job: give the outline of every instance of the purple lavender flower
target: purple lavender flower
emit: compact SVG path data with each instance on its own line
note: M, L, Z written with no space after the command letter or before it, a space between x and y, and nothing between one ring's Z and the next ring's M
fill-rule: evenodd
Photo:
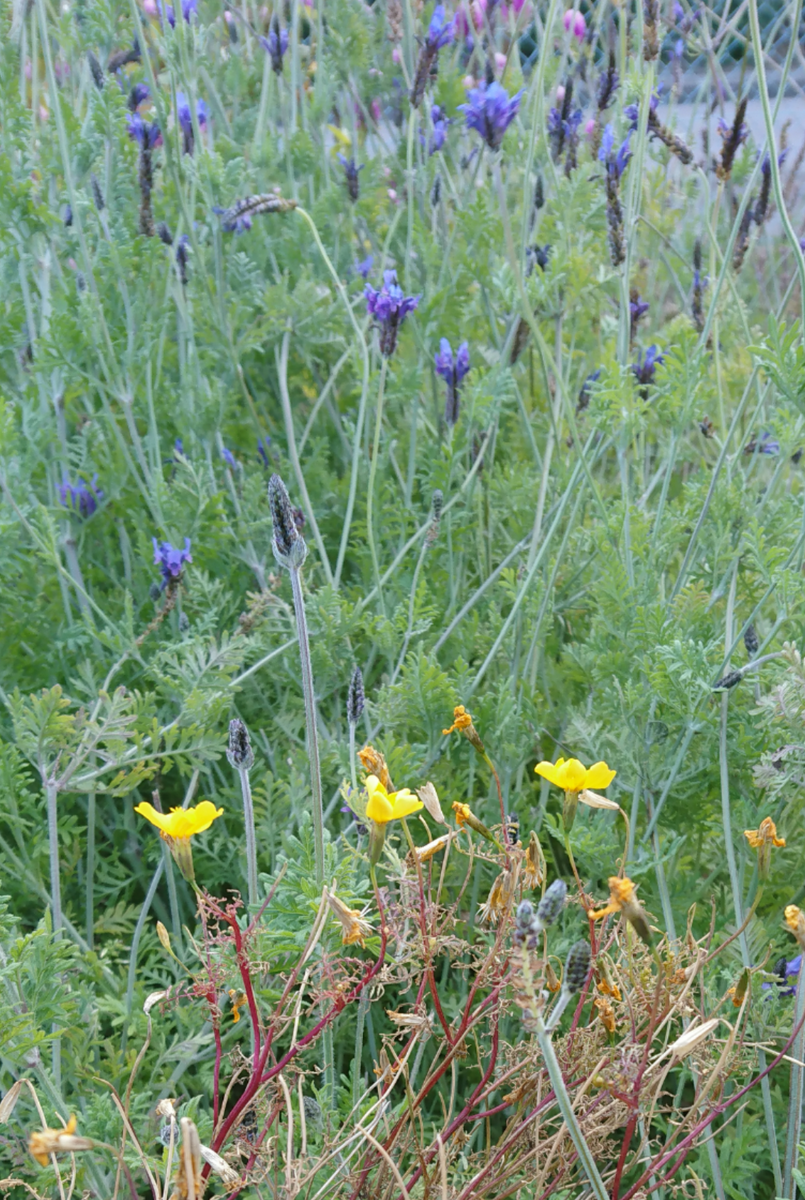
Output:
M192 117L190 104L184 93L177 92L176 102L177 106L177 120L183 136L183 153L192 155L194 148L194 137ZM207 104L201 99L197 99L196 114L199 127L203 128L206 124L208 115Z
M366 280L372 269L374 261L374 256L370 254L363 260L355 264L355 269L356 273Z
M589 374L585 379L579 392L576 409L577 414L582 412L589 406L591 394L592 386L601 377L601 369L599 368Z
M630 122L630 131L637 131L639 116L639 104L635 103L624 107L624 115ZM662 87L658 86L658 88L652 93L649 104L649 113L656 115L660 98L659 93Z
M441 338L439 351L434 357L436 373L444 379L446 384L445 422L451 428L457 423L459 412L460 384L470 369L468 342L464 341L459 347L454 358L450 342L445 338Z
M221 451L222 457L229 468L235 470L237 466L237 463L231 451L227 447L223 446Z
M367 302L367 314L374 316L380 328L380 350L384 357L391 358L396 347L398 332L406 316L417 308L420 295L405 297L398 283L396 270L385 270L384 275L384 283L379 291L367 284L364 294Z
M279 21L275 13L272 19L270 31L267 38L262 36L259 39L260 44L270 57L273 71L278 75L282 74L284 56L288 49L289 39L287 30L280 30Z
M780 452L779 440L772 438L770 431L764 431L761 435L759 443L753 438L747 444L744 449L744 453L749 454L757 453L770 456L777 456Z
M135 112L127 119L128 136L142 147L150 149L162 144L162 138L159 126L156 122L146 122L139 113Z
M268 454L268 450L271 443L271 438L262 439L260 437L257 442L257 452L262 464L265 469L271 469L271 465Z
M632 324L636 325L649 310L650 306L649 302L644 301L634 288L630 294L629 311L630 309L630 320Z
M664 355L659 353L656 345L652 345L646 350L644 358L642 351L638 351L637 361L632 364L632 369L641 389L645 389L654 382L656 369L658 365L664 362Z
M454 37L455 27L455 16L447 21L443 4L438 4L435 8L429 26L425 44L431 51L435 52L451 43Z
M139 105L145 101L150 95L150 90L147 84L143 83L136 83L131 88L127 102L127 106L131 112L135 112Z
M717 124L717 130L722 140L732 137L734 132L736 143L736 150L738 145L745 143L749 135L749 128L745 121L741 121L734 130L733 124L726 121L724 117L719 117Z
M252 219L250 213L246 213L227 220L223 221L220 229L224 232L233 232L237 235L241 235L252 228ZM229 211L216 204L211 210L217 215L221 215Z
M182 0L181 6L182 16L186 22L190 22L193 15L197 14L198 4L198 0ZM169 5L166 8L167 19L171 27L175 29L176 19L175 11L173 7Z
M159 543L155 537L152 538L154 552L154 564L159 566L163 579L163 588L181 576L184 565L193 561L190 553L191 539L185 538L184 549L175 548L167 541Z
M536 244L528 247L526 251L527 269L527 275L531 275L536 266L544 273L547 268L552 248L551 244L547 243L543 246Z
M522 93L522 89L511 97L499 83L493 82L487 86L481 85L469 92L467 103L458 107L466 113L466 126L478 132L492 151L500 149L505 132L518 113Z
M183 441L181 437L176 437L174 444L174 453L180 455L181 457L185 457L183 446Z
M350 200L354 203L359 199L359 171L363 169L363 165L357 167L353 158L347 159L344 155L339 152L337 157L344 170L347 189Z
M582 119L582 111L578 108L572 112L573 82L571 77L561 89L557 89L557 98L561 97L561 110L554 107L550 109L547 120L547 129L552 148L552 156L556 162L560 159L566 146L568 151L565 166L565 173L569 174L577 165L578 130Z
M187 273L189 249L190 242L189 235L183 233L176 242L175 257L182 286L186 286L188 282L188 277Z
M78 477L76 484L72 485L66 477L59 487L59 496L61 504L72 511L83 519L86 519L96 511L99 503L104 499L104 492L97 487L98 474L94 474L89 485L82 477Z
M800 972L802 961L802 955L798 955L793 960L788 960L783 956L775 962L773 972L778 978L774 983L767 981L761 985L763 990L769 990L776 988L780 996L791 996L796 994L796 982Z
M432 105L431 112L432 132L427 144L429 157L442 149L446 140L447 128L450 122L444 115L443 109L438 105ZM420 141L424 148L426 142L425 135L420 131Z
M621 178L632 156L630 141L633 130L629 130L626 137L614 155L614 132L612 124L606 124L598 154L598 158L607 168L608 172L614 172L618 180Z

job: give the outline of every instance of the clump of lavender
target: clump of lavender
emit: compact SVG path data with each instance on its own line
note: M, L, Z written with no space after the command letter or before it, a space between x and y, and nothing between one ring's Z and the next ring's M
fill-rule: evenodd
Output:
M107 71L113 75L123 67L131 63L135 63L141 61L141 50L138 40L135 38L131 47L127 49L114 52L111 54L107 64Z
M353 158L348 159L342 154L338 152L337 157L342 166L344 171L347 190L350 200L354 203L359 199L359 172L363 169L363 165L357 167Z
M610 50L607 69L603 72L599 78L596 100L596 110L591 138L591 153L597 157L601 141L601 126L603 114L613 101L619 84L619 76L616 69L614 51Z
M647 123L647 127L651 136L661 141L684 165L688 165L692 162L693 156L692 152L686 143L661 122L658 115L659 95L659 89L652 94L650 99ZM624 107L624 114L631 121L631 130L636 131L639 119L639 105L632 104Z
M421 46L410 94L410 104L416 109L422 101L428 80L438 67L438 51L453 41L455 28L455 18L446 21L444 5L438 4L434 10L427 34Z
M190 102L183 92L177 92L177 119L182 135L182 147L183 153L192 155L194 151L195 140ZM202 99L198 99L196 107L196 115L198 124L201 129L206 125L208 113L206 104Z
M499 83L493 82L488 85L482 85L469 92L467 103L458 107L466 113L466 126L477 131L492 151L496 151L500 148L505 132L518 113L522 93L522 89L511 97Z
M765 153L761 163L761 186L756 205L754 206L753 219L758 226L762 225L768 214L770 202L771 183L772 179L769 154ZM787 150L783 149L777 156L778 167L782 165L787 155Z
M446 424L452 429L457 422L459 414L460 392L461 383L470 370L468 342L464 341L458 348L454 358L450 342L443 337L440 341L440 349L434 358L436 373L446 381L446 398L444 415Z
M365 280L367 279L373 267L374 259L373 255L369 254L365 259L355 264L355 272Z
M288 49L289 40L287 30L281 30L276 13L272 19L268 38L262 36L258 39L263 48L269 55L273 71L278 75L282 75L284 56Z
M718 123L718 131L722 139L722 148L719 162L716 169L716 174L719 180L724 182L729 179L737 150L747 140L749 131L744 119L748 101L748 97L744 97L737 106L733 122L731 126L721 117Z
M154 564L159 566L163 581L161 590L178 581L181 577L185 564L193 561L191 555L191 542L190 538L185 538L184 548L174 548L170 542L164 541L160 543L153 536Z
M657 58L659 51L659 41L657 27L659 16L659 7L658 0L643 0L644 21L643 56L646 61L651 61Z
M632 370L638 383L640 392L644 399L647 398L649 386L654 383L657 366L664 362L664 355L659 352L656 345L652 345L644 352L638 351L637 359L632 365Z
M157 123L146 122L136 110L128 120L128 135L140 146L138 176L141 199L139 218L139 232L144 236L151 237L155 235L155 230L151 202L151 195L153 187L153 171L152 150L162 142L161 132Z
M771 433L767 430L762 433L759 442L754 437L749 441L744 448L744 454L752 454L756 453L768 456L778 456L780 452L780 441L772 437Z
M398 283L396 270L385 270L384 275L384 283L379 291L368 285L364 292L367 303L367 313L376 319L380 332L380 350L382 355L388 359L392 356L396 347L399 329L407 315L416 309L420 300L420 295L405 297Z
M649 310L650 304L642 299L635 287L630 289L629 311L630 309L630 344L634 340L639 323L643 317Z
M697 332L701 333L704 328L703 293L707 283L702 277L702 252L701 241L697 238L694 244L693 257L693 268L694 266L692 297L692 318Z
M82 519L86 519L96 511L99 503L104 499L104 492L96 486L98 477L96 473L89 484L81 477L72 485L66 477L59 487L59 499L63 506L70 509Z
M563 89L561 100L561 108L552 107L549 112L547 122L549 140L551 144L553 158L557 163L566 149L565 174L569 175L577 165L578 130L582 119L582 109L572 111L573 80L569 79Z
M614 149L614 131L611 124L607 124L597 156L605 168L606 208L611 260L614 266L619 266L625 259L625 244L623 222L623 212L619 195L620 181L631 157L630 143L631 129L616 153Z

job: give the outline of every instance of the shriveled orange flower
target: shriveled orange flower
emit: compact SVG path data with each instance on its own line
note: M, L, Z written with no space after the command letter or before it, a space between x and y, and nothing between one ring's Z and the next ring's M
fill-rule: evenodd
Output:
M611 1004L605 997L597 997L593 1002L594 1007L598 1010L598 1016L608 1033L614 1033L616 1028L615 1014Z
M364 919L364 913L351 909L335 895L328 891L327 898L329 906L341 924L343 945L351 945L357 943L364 947L366 938L373 933L371 924Z
M385 789L389 792L393 790L387 765L384 756L371 745L368 745L358 751L358 756L366 772L377 777Z
M481 920L495 926L499 921L510 909L514 892L514 872L505 869L494 882L486 901L478 907Z
M759 875L761 879L767 879L770 867L772 847L785 847L786 843L784 838L778 837L775 824L771 817L766 817L760 823L757 830L745 830L744 834L750 847L757 850Z
M609 903L602 909L595 911L589 910L587 915L595 921L613 913L622 913L645 943L651 945L652 937L647 917L635 894L636 890L635 884L628 878L610 877L608 881L610 892Z
M455 801L452 806L458 824L462 828L466 825L500 848L499 844L495 836L472 812L469 806L465 803Z
M784 915L786 924L789 930L796 938L801 949L805 950L805 915L800 908L794 905L788 905L785 909Z
M485 748L479 735L474 726L472 717L462 704L454 707L453 723L449 728L442 731L445 736L455 732L461 733L474 747L480 755L485 755Z
M606 996L610 996L617 1001L620 1001L622 998L620 990L618 986L609 982L606 978L602 978L597 985L597 990Z
M232 1015L233 1023L238 1023L240 1019L240 1008L244 1006L247 1002L247 997L245 993L234 988L227 990L231 1001L232 1009Z
M74 1135L77 1125L76 1117L72 1114L66 1125L60 1130L48 1128L41 1131L35 1131L30 1134L28 1149L30 1153L41 1166L47 1167L49 1163L49 1158L51 1154L80 1151L92 1149L94 1144L91 1139Z

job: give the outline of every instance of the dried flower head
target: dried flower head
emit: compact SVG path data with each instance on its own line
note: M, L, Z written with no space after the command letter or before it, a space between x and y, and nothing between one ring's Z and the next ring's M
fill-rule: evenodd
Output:
M750 847L756 849L758 854L758 867L760 879L768 878L772 847L785 847L786 843L785 839L778 836L775 824L771 817L766 817L760 823L757 830L745 830L744 835Z
M376 776L388 792L393 790L387 765L384 756L371 745L368 745L358 751L358 756L365 771L370 775Z
M638 935L646 944L651 945L653 940L646 913L635 897L636 889L634 883L628 878L610 877L608 881L610 892L610 901L602 910L588 911L588 916L595 921L613 913L622 913Z
M77 1125L76 1117L72 1114L66 1125L60 1130L46 1128L41 1131L35 1131L31 1133L28 1146L29 1152L42 1167L48 1166L50 1155L54 1154L89 1150L93 1148L93 1143L91 1139L74 1135Z
M359 721L363 713L365 705L365 697L362 673L360 667L356 665L353 670L347 694L347 718L350 725L355 726Z
M494 926L507 915L510 910L514 891L515 873L507 869L502 872L494 882L486 901L479 906L479 915L482 921Z
M175 1179L171 1200L198 1200L203 1194L204 1187L201 1175L201 1145L197 1127L191 1119L184 1117L180 1119L181 1139L178 1168Z
M616 1029L616 1022L614 1010L609 1000L605 997L599 997L594 998L593 1005L597 1011L599 1019L608 1033L613 1034Z
M341 925L343 945L351 945L357 943L363 947L367 937L373 933L371 924L365 920L365 910L361 912L351 909L334 894L328 891L327 896L328 905Z
M535 831L531 830L529 842L522 865L523 879L523 884L525 888L533 889L541 886L545 878L546 870L546 864L540 841Z
M493 833L473 814L469 806L465 803L455 801L452 806L458 824L462 829L466 825L485 838L498 846L499 844Z
M441 824L447 824L442 810L438 794L435 787L432 782L428 781L425 785L417 790L417 794L422 802L429 816L435 821Z
M422 863L426 862L446 848L452 839L458 835L453 831L451 831L427 843L421 847L414 847L413 851L410 851L406 858L407 865L414 867L416 862Z
M795 937L801 949L805 951L805 915L800 908L794 905L788 905L785 909L784 915L786 924L789 930Z
M541 926L546 928L554 924L563 910L567 895L567 887L563 880L557 878L547 889L538 906L536 916Z
M708 1037L719 1024L719 1018L712 1018L699 1025L692 1025L668 1047L668 1051L675 1059L680 1060L689 1054Z
M447 736L454 732L459 732L465 737L481 755L485 755L485 749L478 733L474 726L472 717L467 711L463 705L459 705L454 708L453 723L449 728L442 730L443 735Z

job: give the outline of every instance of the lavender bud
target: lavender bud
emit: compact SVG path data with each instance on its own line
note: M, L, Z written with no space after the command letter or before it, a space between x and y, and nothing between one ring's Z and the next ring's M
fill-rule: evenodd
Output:
M728 690L733 688L742 681L743 676L741 671L732 671L717 681L713 686L713 690Z
M748 655L752 658L757 653L759 646L759 640L754 625L750 624L746 629L744 633L744 642Z
M515 920L517 930L524 933L528 932L535 915L533 904L527 899L521 902L516 911Z
M541 175L538 175L535 186L534 197L534 208L537 210L543 209L545 203L544 188L543 180Z
M165 222L161 222L156 226L156 231L160 239L165 245L170 246L173 244L173 238L169 228Z
M93 81L98 91L103 90L104 82L104 75L103 70L97 58L93 52L89 51L87 55L88 62Z
M563 982L563 989L572 995L580 991L584 985L590 968L591 954L589 942L580 939L571 948L566 959Z
M563 880L557 879L547 889L538 907L536 917L543 927L547 927L555 923L564 906L567 893L567 887Z
M439 489L435 489L432 495L432 504L433 518L437 523L440 519L443 505L443 492Z
M441 198L441 179L438 173L435 178L431 192L431 205L434 209L439 205Z
M230 765L239 770L250 770L254 763L254 754L251 747L247 728L242 720L236 718L231 721L229 727L229 746L227 752L227 757Z
M269 480L268 493L273 526L273 551L278 562L287 567L302 567L307 551L305 542L299 533L286 487L279 475L273 474Z
M356 726L364 710L365 704L365 695L362 674L360 668L356 665L353 671L349 686L347 700L347 713L349 725Z
M99 213L105 208L105 200L99 183L95 174L91 173L90 179L95 207Z

